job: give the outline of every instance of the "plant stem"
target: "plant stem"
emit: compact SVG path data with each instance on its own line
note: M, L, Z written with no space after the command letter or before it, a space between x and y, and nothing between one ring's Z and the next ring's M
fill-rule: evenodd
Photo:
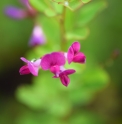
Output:
M64 5L63 10L60 20L60 26L61 40L61 50L65 50L66 39L65 36L65 17L66 11L66 7Z

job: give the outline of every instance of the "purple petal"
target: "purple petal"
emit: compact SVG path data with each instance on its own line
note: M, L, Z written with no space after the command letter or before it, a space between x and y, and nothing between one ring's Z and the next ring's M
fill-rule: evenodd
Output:
M51 54L46 54L46 55L42 57L41 62L41 66L43 70L47 70L51 67L52 57L51 59Z
M27 65L23 66L22 66L19 71L20 75L30 74L30 71Z
M72 47L70 47L67 53L67 58L69 65L72 61L74 56L74 52Z
M29 45L31 46L35 46L44 44L46 41L46 39L43 32L42 28L39 26L35 26L30 40Z
M30 71L34 76L38 76L38 70L39 68L34 66L33 63L29 62L28 65L28 67Z
M56 75L58 72L59 74L60 68L58 65L54 65L56 66L52 66L50 69L50 71Z
M59 52L53 52L52 54L51 52L52 61L53 62L50 64L55 65L61 66L65 64L65 57L63 53Z
M41 66L43 70L48 70L50 67L58 65L59 66L66 64L65 63L65 58L63 54L63 53L58 52L54 52L50 54L46 54L43 58L42 56L41 65Z
M5 14L12 18L17 19L22 19L26 17L27 15L25 11L21 9L16 8L11 6L9 6L5 8Z
M78 53L80 50L80 43L79 42L75 42L70 46L73 48L74 54Z
M86 62L86 56L81 52L80 52L76 54L73 59L73 62L80 63L81 63L81 64Z
M60 75L60 79L63 85L67 87L70 82L70 80L68 76L66 75Z
M68 69L64 71L59 74L60 75L68 75L72 74L76 72L74 69Z
M20 58L23 62L28 63L29 62L26 58L22 57Z

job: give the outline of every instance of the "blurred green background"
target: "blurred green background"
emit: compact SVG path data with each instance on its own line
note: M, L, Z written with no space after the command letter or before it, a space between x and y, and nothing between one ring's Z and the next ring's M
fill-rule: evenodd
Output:
M122 70L121 66L122 58L121 54L122 44L122 26L121 22L122 18L122 0L106 0L106 2L102 0L93 0L92 2L85 5L78 14L76 14L77 20L72 13L67 9L66 29L68 33L66 36L69 41L66 46L67 50L76 37L81 43L81 49L85 54L87 58L87 61L85 65L81 65L75 64L67 65L68 68L72 68L76 69L76 73L70 76L71 80L70 84L67 88L62 85L58 79L53 79L52 74L48 71L40 71L38 77L34 77L30 75L20 76L18 70L23 64L19 58L22 56L26 57L29 59L38 58L43 55L49 52L55 51L60 49L60 42L59 25L53 17L46 17L45 15L41 15L38 19L41 23L43 29L47 38L47 45L34 48L29 48L28 43L33 27L33 21L30 19L18 20L14 20L4 15L4 10L5 6L10 5L14 5L20 7L24 7L16 0L5 0L0 2L0 124L110 124L121 124L122 122L122 76ZM78 26L80 30L80 38L77 32L73 34L72 31L73 31L72 23L76 23L79 18Z

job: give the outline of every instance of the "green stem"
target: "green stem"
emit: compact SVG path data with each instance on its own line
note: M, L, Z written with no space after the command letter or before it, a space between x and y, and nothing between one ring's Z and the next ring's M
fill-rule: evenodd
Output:
M61 50L65 50L66 39L65 36L65 17L66 11L66 7L64 5L63 10L60 21L60 26L61 40Z

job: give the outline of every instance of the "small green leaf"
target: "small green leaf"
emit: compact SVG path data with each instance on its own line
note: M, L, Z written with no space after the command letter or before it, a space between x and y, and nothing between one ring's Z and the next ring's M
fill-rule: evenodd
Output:
M91 1L92 0L82 0L83 3L87 3Z
M47 8L47 10L46 8L44 12L47 16L51 17L56 15L56 14L52 9Z
M76 0L69 2L70 7L74 10L77 8L82 4L84 4L80 1L78 0L74 1Z
M80 10L77 14L77 18L76 19L78 27L79 26L83 26L90 22L98 13L99 12L105 8L106 6L106 2L104 1L96 1L98 2L94 1L96 2L92 2L89 4L87 4L81 9Z
M85 28L80 28L78 29L74 29L73 31L69 32L66 34L66 38L69 40L80 40L84 39L88 36L89 32L89 29Z
M59 4L55 3L57 2L52 2L53 4L53 6L56 12L61 14L62 12L63 6Z
M39 0L29 0L30 4L37 10L41 12L45 10L47 7L44 1L42 0L43 1Z
M83 76L82 79L84 83L83 87L85 88L86 87L90 90L88 91L92 90L90 91L95 91L99 90L103 88L107 85L109 81L109 77L106 71L103 69L99 67L96 67L92 68L88 69L90 70L87 69L82 76Z
M30 0L30 4L37 10L40 12L44 12L46 15L50 17L51 16L55 16L56 14L56 13L51 7L50 2L49 4L47 0L47 4L45 1L35 0ZM49 5L50 5L50 6L49 7Z

